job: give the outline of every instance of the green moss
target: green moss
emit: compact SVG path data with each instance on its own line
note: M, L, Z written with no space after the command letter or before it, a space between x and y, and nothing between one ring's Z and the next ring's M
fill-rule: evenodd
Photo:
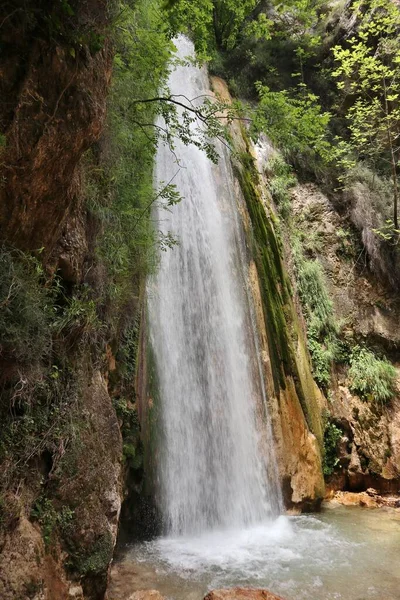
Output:
M305 347L297 323L297 317L292 299L292 291L289 279L283 267L282 252L282 245L275 229L278 224L272 212L268 215L257 188L259 181L253 158L249 152L239 154L240 166L235 169L246 203L252 224L252 241L253 253L260 281L260 286L275 392L278 397L281 389L285 389L287 376L292 377L298 398L301 404L308 426L322 446L322 432L319 409L315 394L315 388L309 367Z
M252 158L249 154L240 156L243 168L235 170L247 205L253 228L253 250L261 285L261 292L274 380L275 389L278 395L280 388L285 389L285 374L291 374L293 365L293 357L290 349L288 332L286 322L288 288L287 279L284 274L282 264L281 253L275 233L270 220L266 218L265 210L258 193L254 181L256 174Z
M107 532L98 537L90 546L86 552L80 551L76 553L71 552L68 563L68 566L81 575L86 575L101 574L106 572L113 555L114 546L111 533Z

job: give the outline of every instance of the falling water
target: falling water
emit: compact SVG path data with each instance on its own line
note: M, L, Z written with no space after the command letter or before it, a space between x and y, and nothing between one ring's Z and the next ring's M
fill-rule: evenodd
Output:
M259 407L263 406L261 373L244 266L244 245L239 223L234 184L227 151L222 144L218 147L220 160L215 166L198 147L177 142L174 155L166 146L160 145L157 156L156 178L159 186L173 179L184 200L169 212L158 210L159 227L164 233L171 232L180 244L162 255L160 269L148 286L150 333L150 340L155 356L161 402L161 440L159 472L161 504L167 531L172 534L189 534L230 527L252 526L278 513L281 503L272 445L262 448L262 439L268 438L269 425L266 413L260 429ZM177 66L171 75L169 83L172 94L183 94L189 99L209 94L207 70L192 66ZM178 54L181 58L193 54L193 46L185 37L177 40Z

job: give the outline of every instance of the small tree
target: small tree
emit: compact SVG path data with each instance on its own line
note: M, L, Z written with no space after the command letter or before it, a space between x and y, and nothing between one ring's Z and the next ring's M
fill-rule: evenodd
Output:
M396 3L386 0L361 0L354 6L361 16L357 35L353 36L345 47L337 46L333 48L334 55L337 65L333 75L338 78L338 88L343 90L346 96L354 99L346 115L349 123L351 151L369 157L375 162L378 158L386 161L390 167L393 190L393 227L397 230L399 226L398 220L399 187L397 170L400 156L400 70L400 11Z
M301 156L318 157L326 159L329 154L331 146L327 138L328 125L331 118L331 114L322 110L317 96L308 91L305 85L301 84L296 94L291 94L286 90L275 92L258 82L256 85L260 100L254 116L254 127L256 131L264 131L269 137L282 151L286 157L291 158Z

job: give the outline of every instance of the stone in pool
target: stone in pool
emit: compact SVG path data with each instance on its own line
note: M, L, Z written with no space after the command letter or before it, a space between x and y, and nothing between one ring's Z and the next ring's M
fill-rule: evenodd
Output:
M265 589L245 588L236 587L233 588L214 590L210 592L205 596L204 600L284 600L284 599Z
M135 592L130 596L129 596L128 600L164 600L164 598L160 593L159 591L155 590L148 589L146 590L140 590Z

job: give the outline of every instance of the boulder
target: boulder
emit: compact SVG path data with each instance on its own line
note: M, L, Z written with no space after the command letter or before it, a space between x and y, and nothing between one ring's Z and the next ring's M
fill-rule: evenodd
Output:
M285 600L282 598L265 589L235 587L233 588L214 590L210 592L205 596L204 600Z
M155 590L139 590L131 594L127 600L165 600L165 598L161 595L159 591Z
M358 493L354 492L347 492L339 491L334 496L333 500L342 505L347 506L361 506L369 508L376 508L381 504L380 500L380 496L373 497L366 492L362 492Z

